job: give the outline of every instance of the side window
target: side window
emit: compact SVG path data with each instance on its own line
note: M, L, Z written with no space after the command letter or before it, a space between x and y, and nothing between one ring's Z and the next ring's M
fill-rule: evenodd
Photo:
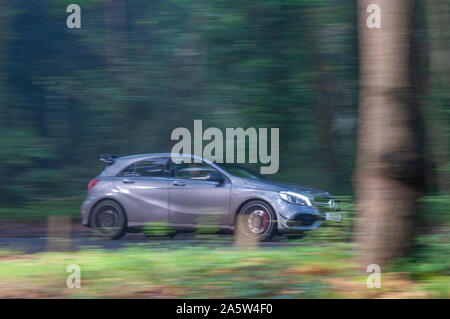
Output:
M150 159L138 162L131 165L124 169L118 176L125 177L129 176L134 177L166 177L168 172L167 168L168 158L155 158L154 159Z
M181 163L179 164L174 164L174 177L177 178L188 179L205 180L210 172L217 172L213 167L205 163Z
M149 177L163 177L167 176L167 166L168 158L156 158L142 161L137 163L134 172L134 176Z
M118 175L119 176L125 177L130 176L134 176L135 164L133 164L129 166L120 172Z

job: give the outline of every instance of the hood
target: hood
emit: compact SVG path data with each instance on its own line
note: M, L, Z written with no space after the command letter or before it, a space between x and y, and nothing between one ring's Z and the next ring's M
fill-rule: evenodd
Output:
M297 184L282 182L275 181L267 179L268 180L257 179L253 179L241 178L242 182L247 185L255 187L261 189L272 191L291 191L315 197L316 196L332 196L328 192L312 188Z

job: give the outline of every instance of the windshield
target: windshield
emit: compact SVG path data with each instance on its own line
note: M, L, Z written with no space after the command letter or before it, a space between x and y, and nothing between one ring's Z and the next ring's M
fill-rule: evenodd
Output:
M260 174L254 170L249 168L242 165L236 164L220 163L214 163L232 175L238 177L242 178L259 179L263 179L264 177Z

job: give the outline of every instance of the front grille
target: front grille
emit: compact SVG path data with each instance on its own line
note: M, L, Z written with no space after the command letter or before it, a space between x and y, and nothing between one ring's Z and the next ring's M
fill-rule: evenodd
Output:
M332 197L328 196L316 196L318 197L314 197L314 202L320 212L324 213L327 212L331 212L336 211L337 208L336 203Z

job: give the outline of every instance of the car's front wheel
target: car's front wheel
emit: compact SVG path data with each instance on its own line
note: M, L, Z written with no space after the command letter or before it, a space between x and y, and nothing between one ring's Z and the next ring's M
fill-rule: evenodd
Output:
M94 210L92 211L90 223L92 229L93 229L95 236L111 239L119 239L125 234L126 230L126 217L124 212L121 206L116 202L112 200L104 200L95 206Z
M276 227L276 216L272 208L265 201L255 200L244 205L239 212L236 218L236 225L235 225L238 237L241 234L249 239L249 240L266 241L270 240L274 235Z

